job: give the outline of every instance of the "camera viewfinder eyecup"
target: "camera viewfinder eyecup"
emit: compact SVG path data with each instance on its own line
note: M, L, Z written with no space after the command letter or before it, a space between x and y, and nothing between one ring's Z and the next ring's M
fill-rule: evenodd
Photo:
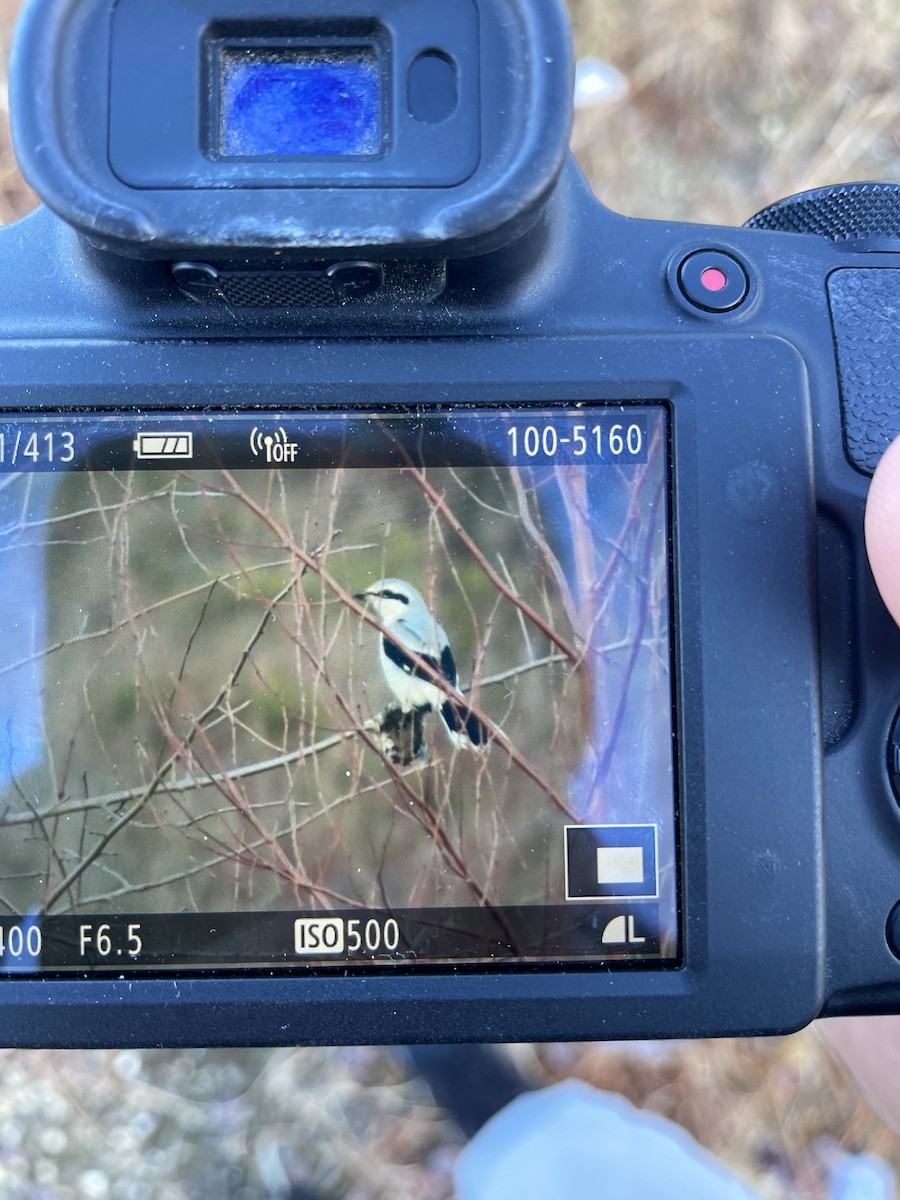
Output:
M183 0L32 0L22 15L11 65L11 108L17 156L27 180L47 205L100 249L150 260L338 256L353 248L355 258L465 257L489 252L515 240L534 222L564 166L570 127L572 74L570 37L562 0L459 0L436 8L430 0L309 0L301 13L287 0ZM327 130L304 115L323 102L335 109L338 95L342 117Z

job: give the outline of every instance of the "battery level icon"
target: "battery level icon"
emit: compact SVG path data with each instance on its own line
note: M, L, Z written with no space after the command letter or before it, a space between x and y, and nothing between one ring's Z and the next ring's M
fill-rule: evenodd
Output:
M139 460L190 460L193 456L193 432L164 432L155 432L139 433L134 442L134 450Z

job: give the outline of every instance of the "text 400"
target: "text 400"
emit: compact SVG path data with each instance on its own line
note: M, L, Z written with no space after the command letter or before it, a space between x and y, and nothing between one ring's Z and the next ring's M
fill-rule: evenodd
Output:
M640 424L615 423L607 428L599 424L592 426L577 424L563 437L554 425L518 427L512 427L507 432L511 442L511 453L513 458L519 457L520 452L531 459L540 456L553 459L563 447L577 458L584 457L591 449L597 457L603 457L604 451L614 458L640 456L644 448L644 431Z
M7 927L0 925L0 957L20 958L26 955L31 958L36 958L40 955L42 947L42 938L40 926L35 925L25 926L15 925Z

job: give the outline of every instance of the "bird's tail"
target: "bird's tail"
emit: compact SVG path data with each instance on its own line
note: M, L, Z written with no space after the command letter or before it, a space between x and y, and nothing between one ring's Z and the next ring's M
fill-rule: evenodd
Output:
M452 741L461 748L484 747L489 741L492 735L484 722L474 715L464 702L446 698L441 706L441 714Z

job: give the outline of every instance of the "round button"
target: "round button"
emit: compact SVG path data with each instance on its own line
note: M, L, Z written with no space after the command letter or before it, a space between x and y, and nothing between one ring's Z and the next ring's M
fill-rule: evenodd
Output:
M900 959L900 903L898 903L892 911L887 921L886 934L888 944L893 954Z
M693 305L707 312L722 313L734 310L744 302L750 292L750 281L746 268L735 258L721 251L701 250L691 254L680 265L677 276L679 287L686 299Z
M890 735L888 746L888 772L897 802L900 803L900 713L898 713Z

